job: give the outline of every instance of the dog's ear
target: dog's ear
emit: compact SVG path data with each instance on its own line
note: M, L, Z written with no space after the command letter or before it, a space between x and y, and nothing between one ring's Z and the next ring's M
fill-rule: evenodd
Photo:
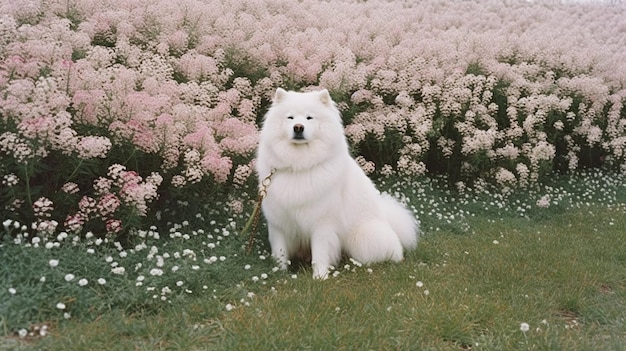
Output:
M327 89L322 89L324 90L319 91L320 100L324 105L331 106L333 105L333 102L331 97Z
M279 87L276 91L274 96L273 101L274 104L278 103L282 100L283 100L286 95L287 95L287 91Z

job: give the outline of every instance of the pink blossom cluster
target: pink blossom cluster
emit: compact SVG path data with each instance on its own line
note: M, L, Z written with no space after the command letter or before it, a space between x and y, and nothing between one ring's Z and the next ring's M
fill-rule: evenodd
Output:
M461 178L486 177L506 186L531 184L553 169L572 170L581 166L606 164L626 171L626 31L626 4L605 2L511 1L356 1L224 0L207 2L194 0L87 0L81 1L49 0L0 3L0 158L2 175L19 174L22 187L33 174L23 175L16 170L62 155L66 167L78 164L100 165L94 178L108 179L94 186L94 202L109 193L145 214L145 205L157 196L154 184L162 177L167 187L189 188L201 182L242 185L253 176L251 169L258 137L258 126L277 86L307 90L324 87L330 90L344 117L347 136L365 170L406 176L445 171ZM137 165L150 164L151 169L134 171L157 174L138 181L136 173L113 179L106 168L121 158L115 152L134 156ZM54 184L83 183L77 179L65 179ZM115 202L106 202L110 212Z
M67 216L64 223L66 230L73 232L80 232L89 221L96 220L102 220L105 224L108 233L117 233L124 229L124 224L121 218L131 215L146 217L148 209L148 204L158 198L158 188L163 179L159 174L154 173L146 178L145 180L134 171L128 171L124 165L114 164L108 168L107 177L100 177L93 182L94 197L86 195L82 196L78 203L78 211ZM78 186L71 182L63 185L62 190L67 193L75 193L79 191Z

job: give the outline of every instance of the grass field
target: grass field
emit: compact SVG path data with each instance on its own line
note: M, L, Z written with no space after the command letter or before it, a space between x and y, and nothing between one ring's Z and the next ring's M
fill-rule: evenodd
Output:
M399 182L389 187L391 192L402 192L421 219L426 232L416 251L409 253L403 263L363 266L346 259L328 281L313 281L308 265L295 264L289 273L275 272L263 244L259 244L258 255L233 256L232 252L242 250L235 237L223 240L222 249L230 253L221 268L210 278L223 283L202 289L204 268L190 272L184 283L192 293L174 292L162 303L161 299L139 294L134 282L115 285L115 296L94 295L87 306L77 310L72 318L48 321L34 321L33 325L48 325L46 337L29 335L21 338L6 330L12 327L4 321L5 336L0 343L0 348L32 350L391 350L621 350L626 348L626 212L623 178L597 176L559 182L562 186L550 185L540 191L508 196L477 194L455 195L431 183L419 185ZM535 208L536 199L549 192L553 203L548 208ZM166 242L172 251L182 251L183 246L173 239ZM197 247L192 238L186 242L191 247ZM75 293L78 300L87 295ZM229 240L237 243L228 247Z

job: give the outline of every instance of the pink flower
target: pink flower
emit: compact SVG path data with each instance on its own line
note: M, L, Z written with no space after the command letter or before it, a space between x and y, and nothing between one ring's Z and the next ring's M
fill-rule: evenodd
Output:
M81 213L76 213L78 214L68 216L66 219L64 223L64 227L69 231L76 233L81 231L83 226L84 225L86 220L85 216Z
M107 217L112 214L118 209L121 204L120 200L113 194L106 194L99 199L97 206L100 216Z
M106 158L109 150L111 149L112 145L111 141L107 137L97 136L85 136L80 139L77 146L78 157L83 159L100 158Z
M227 157L222 157L213 153L207 153L200 162L204 170L212 174L216 182L221 183L226 181L230 173L232 166L232 160Z
M96 204L97 204L96 200L88 196L83 196L79 202L79 209L82 214L88 217L90 215L96 212Z
M106 221L106 229L108 233L119 233L123 228L122 223L120 220L114 219L110 219Z
M42 197L33 203L33 209L34 213L37 218L48 218L52 215L50 213L53 209L53 202L47 198L46 197Z

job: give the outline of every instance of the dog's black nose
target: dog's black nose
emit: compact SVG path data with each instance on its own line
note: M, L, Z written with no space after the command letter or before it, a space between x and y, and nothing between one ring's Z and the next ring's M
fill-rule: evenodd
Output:
M304 126L301 124L297 124L293 126L294 135L293 136L294 141L295 140L304 140L305 138L303 134L304 130Z

